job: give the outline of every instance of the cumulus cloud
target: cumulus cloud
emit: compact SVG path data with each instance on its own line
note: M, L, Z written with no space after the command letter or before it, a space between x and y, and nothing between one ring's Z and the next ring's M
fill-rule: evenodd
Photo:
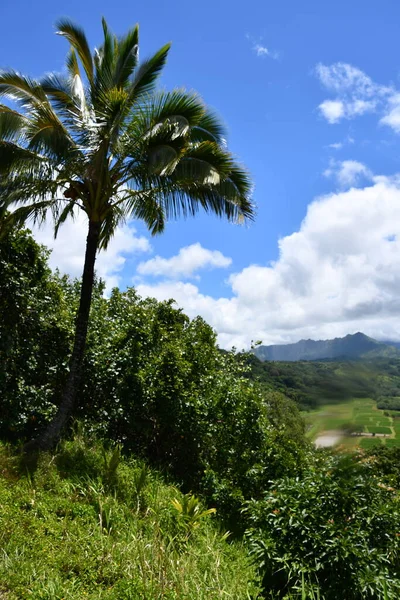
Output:
M157 256L145 262L140 263L137 270L139 274L143 275L162 276L166 276L170 278L189 277L193 277L198 270L206 268L225 268L231 265L232 259L223 255L220 251L213 251L202 247L200 243L195 243L180 250L178 254L168 259Z
M319 109L321 113L331 125L338 122L342 119L345 114L345 110L344 103L339 100L332 101L326 100L319 105Z
M221 345L226 346L248 347L251 339L262 339L264 343L281 343L306 338L322 339L362 331L379 339L400 339L400 186L397 178L375 178L372 185L360 189L354 188L319 198L310 204L305 218L299 230L279 241L280 258L272 264L251 265L230 277L231 297L214 298L203 294L197 285L176 281L163 281L153 284L142 284L138 286L139 293L161 299L175 298L190 316L202 315L218 332Z
M335 124L344 119L352 119L367 113L380 112L380 122L393 128L396 133L400 133L400 93L392 86L388 86L376 83L361 70L347 63L338 62L330 65L317 64L316 69L316 74L324 88L336 96L332 99L325 99L318 107L321 114L330 124Z
M359 69L347 63L338 62L329 66L319 63L316 67L316 72L322 84L328 89L338 93L343 93L348 92L352 94L356 92L360 97L371 97L375 95L376 90L376 86L371 79L363 72Z
M372 172L361 162L354 160L337 161L331 158L329 168L324 171L324 176L327 177L334 178L342 189L358 185L366 180L372 180L374 176Z
M57 239L54 240L54 231L50 219L41 229L35 226L31 228L37 241L45 245L52 250L49 262L52 268L59 268L61 272L69 274L74 277L80 277L82 273L87 231L87 220L81 212L74 221L69 220L60 228ZM151 247L148 239L143 236L138 236L133 225L126 225L117 229L115 235L109 245L108 249L99 253L96 262L96 272L105 282L108 291L119 284L121 278L120 273L124 266L128 255L151 251Z
M389 100L387 110L385 115L381 118L380 123L386 125L390 126L396 133L400 133L400 92L392 96Z

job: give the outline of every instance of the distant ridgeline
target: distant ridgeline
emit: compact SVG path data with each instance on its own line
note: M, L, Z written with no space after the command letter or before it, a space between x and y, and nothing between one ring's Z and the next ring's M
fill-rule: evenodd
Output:
M379 408L386 410L400 410L400 350L397 343L379 342L361 333L357 333L346 337L323 341L303 340L295 344L264 346L255 347L248 359L251 369L249 376L257 380L268 388L278 390L295 401L301 408L310 409L326 403L341 402L357 398L371 398L376 400Z
M304 360L309 360L313 361L327 359L335 360L367 358L379 358L400 357L399 343L393 342L380 342L359 332L352 335L348 335L342 338L337 338L330 340L300 340L298 343L266 346L260 345L253 350L254 354L262 361L279 361L288 362Z

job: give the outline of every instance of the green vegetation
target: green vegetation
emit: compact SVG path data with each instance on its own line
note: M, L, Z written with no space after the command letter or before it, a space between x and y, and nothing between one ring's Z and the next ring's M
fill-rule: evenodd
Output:
M34 436L56 411L67 368L66 356L73 343L75 310L79 300L79 284L49 271L46 251L39 247L25 230L13 230L0 241L0 272L2 309L9 310L9 318L1 321L1 437L14 445L2 448L0 463L1 546L0 571L1 591L8 600L20 598L150 598L287 598L335 598L337 571L348 599L397 598L400 576L397 570L400 556L395 534L398 530L396 450L385 443L396 439L350 437L369 453L350 456L348 469L339 457L315 451L305 437L305 424L294 401L269 384L255 381L248 356L218 350L214 331L200 317L191 321L171 303L140 299L132 288L103 298L101 282L95 284L87 348L80 391L81 403L74 413L91 439L72 429L54 454L34 454L26 472L17 444ZM328 405L306 413L306 420L315 417L309 436L331 427L390 429L400 436L400 418L376 408L373 399L361 399Z
M377 409L375 401L367 398L333 404L324 405L317 409L303 414L307 424L307 436L314 441L323 432L335 430L342 432L341 444L348 449L357 447L368 448L374 445L382 444L392 446L400 445L400 426L392 416L387 416L384 411ZM364 438L361 434L373 434L375 438ZM384 436L380 438L376 434Z
M117 449L105 451L100 444L88 440L78 432L73 441L64 442L55 454L41 454L33 472L22 474L18 455L12 454L4 446L0 448L0 548L0 597L10 600L47 599L137 600L150 599L186 600L249 599L258 596L257 575L241 542L227 543L228 534L219 529L211 511L207 511L193 495L183 495L174 487L166 485L157 473L138 461L122 459Z
M293 402L275 391L264 392L259 385L246 377L249 368L232 353L221 353L216 344L215 332L200 318L191 321L171 303L140 299L132 288L121 294L116 288L109 299L102 297L102 285L96 285L91 322L80 390L81 406L74 411L87 429L102 438L122 445L125 451L146 459L159 468L166 469L185 490L200 493L226 518L228 527L238 533L245 528L240 510L245 499L258 496L271 479L301 470L308 446L304 436L304 425ZM58 391L65 376L65 362L57 358L72 341L74 310L79 300L79 290L77 284L50 274L46 267L45 255L26 232L20 231L9 235L0 242L0 257L18 251L28 243L44 274L40 284L46 289L46 296L38 295L32 319L32 329L24 329L24 336L13 335L24 327L27 314L22 310L15 314L15 321L5 320L0 323L2 338L13 341L4 350L3 374L0 383L5 416L0 425L3 439L17 441L31 438L57 409ZM52 353L48 354L46 336L37 335L40 324L46 320L50 323L64 322L65 338L54 335ZM35 286L35 270L26 270L26 294ZM33 366L24 376L23 366L25 362ZM15 274L15 281L10 277L10 288L18 282Z
M314 409L323 404L341 403L356 398L371 398L377 401L379 408L386 410L396 410L397 404L400 400L400 358L394 357L358 360L354 361L326 361L312 362L308 361L290 362L262 362L253 355L247 359L251 367L251 375L267 387L277 389L294 400L304 409Z
M181 216L194 215L201 209L238 223L254 216L250 197L252 184L248 175L227 150L223 126L197 95L177 89L170 93L156 91L156 84L166 62L170 44L164 46L148 60L138 64L139 27L135 27L122 37L114 36L103 18L103 41L92 55L84 31L65 18L56 23L58 34L66 38L70 45L64 74L48 74L38 81L24 76L12 69L0 71L0 94L7 102L0 105L0 225L2 230L24 224L31 219L40 223L50 216L54 219L55 235L64 222L82 210L87 218L88 230L82 280L74 325L74 342L57 411L40 436L27 447L48 449L54 446L75 407L79 392L93 290L96 253L102 249L106 249L118 226L130 218L141 219L154 235L163 232L167 220Z
M196 97L179 92L154 96L153 84L165 62L168 46L137 68L137 28L118 41L103 22L104 44L92 60L83 32L64 20L59 29L73 47L68 59L69 79L47 77L39 83L10 72L0 73L0 94L16 97L25 114L0 105L0 314L0 597L9 600L139 600L296 599L397 600L400 592L399 452L400 416L395 410L378 410L376 400L400 398L400 360L393 358L357 362L261 363L254 356L219 350L215 332L200 318L190 319L170 301L142 300L133 289L115 290L105 299L103 284L93 277L96 249L106 246L118 223L129 214L143 219L154 233L162 230L166 218L202 207L229 218L251 217L248 178L223 148L221 126ZM30 216L40 220L50 207L59 226L79 204L89 217L89 238L83 284L49 271L46 252L20 225ZM315 449L310 440L331 429L343 430L342 452ZM56 441L64 424L64 439L51 452L42 450ZM65 209L52 197L64 186ZM18 210L6 210L21 200Z
M363 438L359 440L359 444L358 444L362 449L366 449L375 448L379 446L382 446L383 442L382 438L377 437L373 437L371 438ZM390 446L390 443L393 443L393 446L398 446L400 445L398 441L399 440L389 439L385 441L385 445Z
M372 461L359 460L354 456L318 456L309 466L309 470L300 478L284 478L273 483L262 501L250 501L245 509L252 525L246 533L252 554L264 573L264 583L272 592L271 597L284 598L286 588L300 591L305 584L307 592L305 598L319 597L320 592L325 600L336 600L342 596L347 600L377 598L398 598L400 593L399 566L398 558L400 545L399 536L400 516L398 506L398 492L392 487L384 483L373 467Z
M400 411L400 397L384 397L379 400L377 405L380 409L396 411Z
M329 361L311 362L307 361L295 362L262 362L253 355L248 358L251 369L252 376L268 388L278 389L283 393L294 400L299 406L305 409L314 409L323 404L341 403L354 398L376 398L379 381L378 380L379 367L389 364L383 361L378 366L367 361L353 361L343 362Z

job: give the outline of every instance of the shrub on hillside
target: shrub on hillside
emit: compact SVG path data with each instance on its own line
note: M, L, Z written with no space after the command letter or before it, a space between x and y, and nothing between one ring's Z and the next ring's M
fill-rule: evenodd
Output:
M308 597L318 597L328 600L344 597L348 600L385 599L397 599L400 594L400 521L398 492L379 477L368 459L354 457L330 456L325 454L310 462L309 470L300 478L285 477L274 482L262 501L252 501L247 504L246 513L251 524L246 533L251 553L264 579L264 584L275 598L284 598L289 593L297 593L306 585Z

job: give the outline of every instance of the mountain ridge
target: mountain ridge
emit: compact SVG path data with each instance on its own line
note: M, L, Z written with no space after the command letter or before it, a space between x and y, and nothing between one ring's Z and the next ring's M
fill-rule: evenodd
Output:
M295 343L264 346L260 345L253 349L253 353L262 361L292 362L301 360L346 359L353 359L381 357L400 356L400 344L397 342L380 342L360 332L353 334L349 334L341 338L337 338L326 340L320 340L302 339Z

